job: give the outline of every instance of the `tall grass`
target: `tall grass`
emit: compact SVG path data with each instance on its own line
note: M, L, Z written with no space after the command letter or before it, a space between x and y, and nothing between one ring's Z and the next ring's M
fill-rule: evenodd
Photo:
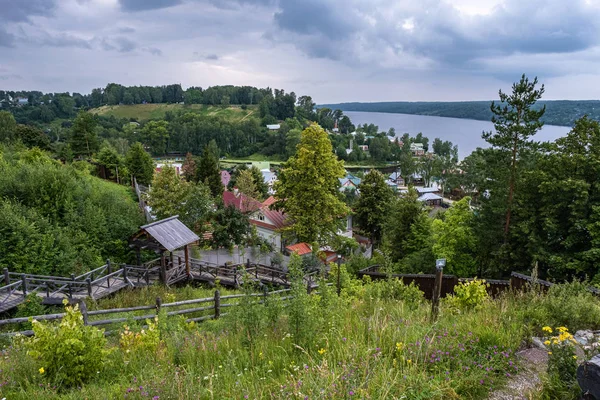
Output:
M35 362L18 345L5 350L0 361L0 394L11 399L43 398L48 399L153 399L257 399L268 398L349 399L353 398L376 399L396 398L417 399L483 399L520 370L515 353L543 319L562 319L562 311L555 309L552 294L508 294L457 314L442 304L440 316L436 322L430 322L430 304L396 281L362 283L347 279L340 298L329 288L321 286L319 294L305 295L298 290L295 298L282 301L271 299L264 304L259 298L248 296L219 320L206 322L195 327L182 325L176 320L163 321L161 325L161 341L157 351L125 353L118 343L118 336L108 339L113 351L105 368L80 389L61 389L48 385ZM599 302L593 298L582 301L577 291L567 289L560 301L574 301L592 316ZM577 320L578 328L591 326L598 322L582 317ZM147 295L149 300L157 294L151 287Z

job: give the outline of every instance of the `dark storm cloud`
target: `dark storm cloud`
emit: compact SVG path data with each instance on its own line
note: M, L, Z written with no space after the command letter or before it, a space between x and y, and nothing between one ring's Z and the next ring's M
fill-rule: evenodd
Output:
M352 10L347 9L342 13L333 1L309 0L300 1L292 0L279 0L279 11L275 13L274 19L278 27L285 30L303 35L322 35L326 38L335 40L346 36L353 31L353 25L345 18L352 14Z
M39 16L49 16L54 13L56 6L56 0L0 0L0 20L14 22L23 22L28 20L30 16L38 15Z
M181 4L183 0L119 0L120 5L123 10L129 12L133 12L159 9L171 7Z

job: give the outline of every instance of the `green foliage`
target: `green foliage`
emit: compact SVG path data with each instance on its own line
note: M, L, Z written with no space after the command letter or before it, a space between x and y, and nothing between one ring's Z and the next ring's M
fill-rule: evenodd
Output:
M235 245L243 244L250 232L250 225L248 217L233 206L226 207L220 206L213 215L211 221L213 225L213 230L211 243L213 247L217 247L231 248Z
M9 143L13 141L15 137L17 125L14 116L10 112L6 111L0 111L0 143Z
M366 292L365 294L367 298L380 299L388 299L401 300L412 305L417 305L424 301L424 293L412 282L408 285L404 284L399 278L390 278L390 279L378 280L366 285Z
M285 164L275 185L276 196L278 200L277 207L286 213L292 224L284 230L292 234L300 241L312 243L318 241L324 243L337 233L340 226L340 220L348 211L346 206L339 198L339 178L344 177L344 170L342 164L336 158L332 151L332 145L325 131L317 125L313 124L303 131L301 140L295 156L290 158Z
M451 309L453 308L462 311L469 309L478 308L482 307L484 303L489 297L487 290L488 284L486 284L485 280L479 280L476 278L466 282L461 282L456 285L454 289L454 295L450 296L446 299L446 303Z
M65 315L58 325L53 325L49 323L33 321L34 336L25 343L28 350L28 355L39 361L40 372L48 382L59 386L70 387L80 385L99 373L104 367L108 352L105 348L106 341L103 331L93 327L84 325L82 315L76 304L74 307L66 306Z
M212 199L209 191L207 187L200 183L197 184L183 180L179 177L175 168L165 165L159 172L155 174L151 187L148 193L148 203L158 219L164 219L175 215L179 215L179 219L191 229L198 231L203 223L208 219L212 208Z
M85 111L81 111L74 120L71 130L71 135L69 141L70 148L75 156L82 157L89 157L97 151L99 147L99 144L96 129L98 123L94 115Z
M574 281L570 283L558 284L554 285L549 289L547 294L540 294L534 290L522 296L524 318L532 325L537 326L569 326L574 331L582 329L600 329L600 306L597 300L593 294L587 290L588 284L583 282Z
M391 210L384 227L384 232L383 247L390 255L393 262L405 260L404 270L407 272L418 272L421 267L418 260L430 260L427 254L431 253L431 221L427 215L422 203L417 200L417 195L416 191L412 190L408 193L393 202ZM409 257L414 253L415 257Z
M142 221L137 204L130 189L101 180L68 165L63 165L54 161L38 149L19 151L8 149L0 157L0 245L4 251L0 253L0 263L14 272L65 276L95 268L108 258L118 261L127 261L130 251L124 241L136 231Z
M446 272L461 277L471 277L477 273L477 267L475 257L476 238L472 228L473 213L469 206L470 200L468 196L454 203L451 208L444 213L442 219L437 219L433 221L432 229L433 231L433 252L437 258L446 258Z
M141 143L137 142L130 147L127 153L125 162L131 175L136 178L137 182L142 185L148 185L151 183L154 173L154 162L149 154L144 149Z
M156 156L165 155L167 148L167 141L169 138L169 123L166 121L150 121L142 128L142 139L147 146L149 146L151 153Z
M365 175L358 187L360 195L354 207L354 219L357 224L374 243L378 243L381 238L384 225L389 215L391 205L393 198L393 193L390 187L386 183L384 176L378 171L372 170Z
M198 166L196 171L197 175L197 181L208 186L213 197L217 198L221 196L223 192L223 187L221 179L219 164L219 151L215 141L211 140L209 144L204 149L202 156L199 161Z
M124 352L126 357L138 356L143 355L147 356L156 352L160 343L160 332L158 326L158 321L159 317L157 316L154 320L146 319L146 328L141 328L137 331L131 330L129 326L125 325L120 335L119 341L120 349Z

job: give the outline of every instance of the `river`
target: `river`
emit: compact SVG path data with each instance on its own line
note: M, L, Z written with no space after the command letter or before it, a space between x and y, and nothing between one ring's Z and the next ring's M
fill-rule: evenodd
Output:
M491 122L475 120L442 117L389 113L367 112L348 111L343 113L352 119L352 123L356 125L367 123L372 123L378 126L380 131L387 131L391 127L395 128L397 137L401 137L405 132L413 136L420 132L429 139L430 150L434 137L449 141L458 146L460 160L467 156L478 147L486 147L490 146L481 137L483 131L489 131L494 129ZM552 141L564 135L570 131L570 127L546 125L533 137L537 141Z

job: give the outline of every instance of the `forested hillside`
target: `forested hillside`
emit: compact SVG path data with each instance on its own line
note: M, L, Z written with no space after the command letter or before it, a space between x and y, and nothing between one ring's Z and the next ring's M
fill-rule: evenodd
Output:
M465 102L385 102L363 103L358 102L335 104L327 104L318 106L347 111L354 111L398 113L446 117L470 119L490 121L492 116L490 108L490 101L469 101ZM559 100L557 101L539 101L535 106L538 110L546 105L546 112L542 120L545 124L565 126L572 126L577 119L585 115L593 119L600 119L600 100L575 101Z
M129 256L127 240L143 222L133 191L127 187L115 184L90 175L88 171L89 163L82 162L64 165L50 158L49 154L36 149L29 150L18 147L4 147L0 147L0 249L0 265L8 268L13 272L23 272L35 274L67 276L98 267L108 258L118 261L127 261Z

